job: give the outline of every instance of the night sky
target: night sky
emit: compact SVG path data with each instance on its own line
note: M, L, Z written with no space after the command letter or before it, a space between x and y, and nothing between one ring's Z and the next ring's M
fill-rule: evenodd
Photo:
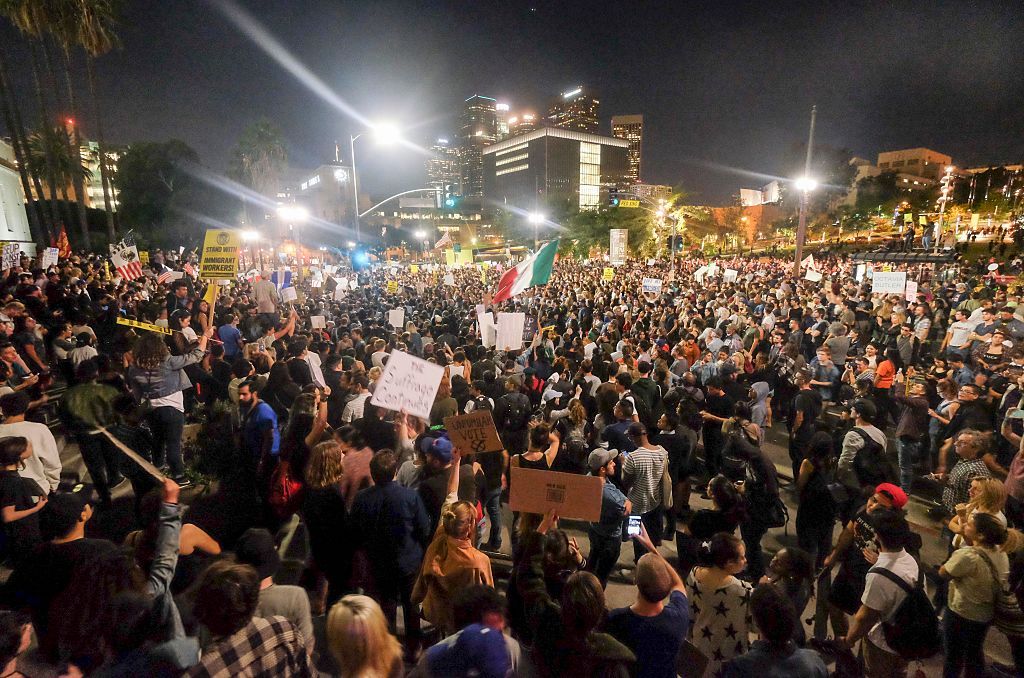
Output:
M805 138L812 103L818 106L818 142L845 147L873 161L878 151L923 146L951 154L958 165L1024 161L1024 3L971 0L916 2L652 2L441 1L241 0L239 4L347 105L369 120L394 120L417 145L455 133L460 103L474 92L493 96L519 110L544 111L550 98L580 83L598 91L605 134L612 114L643 113L647 121L643 180L684 185L703 203L725 202L742 187L757 187L783 172L785 151ZM99 70L108 137L118 143L179 138L196 148L205 164L223 171L236 138L246 124L264 115L282 127L293 165L309 168L333 158L335 138L342 141L346 159L348 134L363 126L310 90L246 36L218 10L226 0L126 0L120 33L125 49L100 59ZM423 156L408 148L381 149L361 139L357 151L363 184L376 195L423 185ZM12 29L0 29L14 72L27 75L27 60ZM20 103L27 114L31 101L24 90Z

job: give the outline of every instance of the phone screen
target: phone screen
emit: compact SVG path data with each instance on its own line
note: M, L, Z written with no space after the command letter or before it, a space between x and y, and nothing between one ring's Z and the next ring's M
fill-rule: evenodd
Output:
M627 536L636 536L640 535L641 529L641 515L631 515L628 517L627 532Z

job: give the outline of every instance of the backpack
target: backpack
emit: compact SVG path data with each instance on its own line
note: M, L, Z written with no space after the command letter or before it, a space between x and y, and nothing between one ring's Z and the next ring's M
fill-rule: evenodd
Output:
M501 424L505 430L516 431L526 430L531 414L532 407L528 398L521 394L510 393L502 397L506 405L504 409L504 413Z
M888 482L896 482L898 475L894 470L884 448L863 429L855 426L852 430L864 439L864 446L856 453L853 463L853 468L859 483L863 487L874 487L881 483Z
M930 658L940 651L942 644L936 612L923 587L923 573L919 565L919 573L916 585L912 587L898 575L882 567L872 567L868 572L878 574L895 583L906 595L890 621L882 622L882 628L886 642L900 657L909 661L920 660Z
M473 399L474 407L473 412L484 410L492 410L491 400L486 396L483 395Z

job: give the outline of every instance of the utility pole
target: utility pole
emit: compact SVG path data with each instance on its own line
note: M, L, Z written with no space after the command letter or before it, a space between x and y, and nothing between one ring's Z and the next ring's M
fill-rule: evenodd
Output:
M804 176L797 182L800 193L800 202L798 228L796 242L793 275L797 281L800 277L800 263L802 259L803 248L806 235L806 218L808 194L812 188L809 177L811 162L816 115L816 105L812 106L809 133L805 163Z

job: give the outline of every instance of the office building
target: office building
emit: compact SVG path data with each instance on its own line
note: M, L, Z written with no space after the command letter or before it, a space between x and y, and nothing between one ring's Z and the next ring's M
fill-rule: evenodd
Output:
M88 170L84 183L86 206L105 210L102 177L99 160L99 143L94 141L84 141L80 147L80 152L83 164ZM119 193L114 184L120 153L107 147L106 155L111 205L112 211L117 211L119 204Z
M4 140L0 139L0 240L7 242L16 242L20 244L21 250L34 256L36 249L29 227L23 191L12 146Z
M508 121L509 127L509 136L513 136L527 133L533 131L538 128L539 124L537 116L532 113L524 113L509 117Z
M441 207L447 194L462 195L461 176L458 149L445 138L438 138L430 150L431 154L426 163L428 186L437 189L432 197L436 207Z
M905 174L913 178L922 178L934 182L938 181L948 165L952 164L952 157L926 148L913 148L879 153L876 164L880 172L894 172L898 174Z
M629 165L627 177L631 183L638 183L641 177L643 130L643 115L621 115L612 117L612 136L617 138L624 139L629 142L628 161Z
M501 140L509 136L510 128L509 130L510 105L506 103L495 103L496 129L496 140Z
M311 218L341 225L353 224L353 205L352 172L351 167L338 163L323 164L314 170L306 172L298 185L294 200L308 209Z
M632 185L629 189L637 198L654 202L661 200L668 200L671 196L673 191L672 186L641 183L637 183Z
M484 196L489 201L529 209L539 202L568 198L581 209L594 209L605 203L608 189L623 182L628 170L628 141L571 130L547 127L501 141L483 149L484 179Z
M564 93L550 106L547 118L550 125L558 128L596 134L599 130L599 123L598 114L600 101L586 88L579 86Z
M497 134L496 103L494 98L478 95L474 95L466 99L461 119L460 142L460 155L462 196L477 197L483 195L483 172L482 149L496 141Z

